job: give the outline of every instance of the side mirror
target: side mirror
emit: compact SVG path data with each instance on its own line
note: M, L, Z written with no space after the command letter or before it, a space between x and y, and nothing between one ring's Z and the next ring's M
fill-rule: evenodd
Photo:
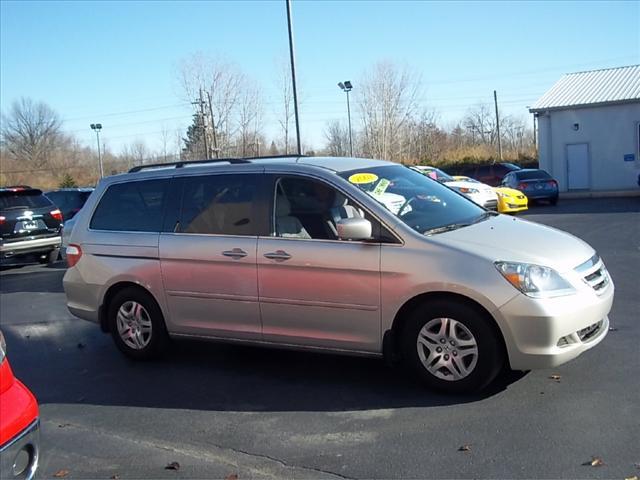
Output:
M347 218L339 220L336 224L338 236L341 240L367 240L371 238L372 230L371 222L362 218Z

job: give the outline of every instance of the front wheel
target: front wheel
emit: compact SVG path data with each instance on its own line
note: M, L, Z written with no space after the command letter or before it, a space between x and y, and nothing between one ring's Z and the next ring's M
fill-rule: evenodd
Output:
M501 344L494 329L489 323L491 319L487 318L487 314L467 304L448 301L433 301L422 305L412 312L402 332L402 345L404 357L409 365L427 385L435 389L452 393L464 393L480 390L493 381L500 371L504 362Z
M116 294L110 303L108 309L108 315L109 327L115 343L119 350L129 357L139 360L147 360L158 356L166 349L168 338L163 316L159 306L150 294L137 288L126 288Z
M557 205L558 201L558 196L554 197L553 196L550 200L550 204L553 206Z

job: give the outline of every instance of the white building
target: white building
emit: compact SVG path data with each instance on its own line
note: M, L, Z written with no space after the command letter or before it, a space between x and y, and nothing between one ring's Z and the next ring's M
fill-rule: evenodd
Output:
M540 168L548 171L559 183L560 191L638 190L638 176L640 172L640 65L566 74L529 109L538 119L538 144Z

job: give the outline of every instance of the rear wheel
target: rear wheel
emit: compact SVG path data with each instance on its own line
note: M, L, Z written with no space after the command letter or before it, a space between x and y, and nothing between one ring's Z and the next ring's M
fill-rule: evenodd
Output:
M402 345L404 357L408 364L428 386L445 392L460 393L477 391L488 385L499 374L504 362L501 345L486 313L464 303L437 300L423 304L412 312L402 332Z
M554 197L550 199L550 204L554 206L557 205L558 201L558 196Z
M131 287L118 292L111 301L108 308L108 318L110 330L116 345L123 353L132 358L140 360L150 359L158 356L166 349L168 342L168 337L162 313L158 305L151 295L143 290Z
M47 253L43 254L39 257L39 263L49 265L53 264L58 261L60 253L60 249L58 248L54 248L54 249Z

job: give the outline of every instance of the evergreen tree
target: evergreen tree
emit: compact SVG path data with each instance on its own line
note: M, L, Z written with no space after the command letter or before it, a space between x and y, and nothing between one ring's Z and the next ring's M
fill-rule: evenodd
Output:
M204 145L203 130L199 114L193 114L193 122L187 129L186 136L182 140L184 144L181 154L181 159L186 160L196 160L205 158L204 151Z
M63 177L62 181L59 184L59 188L74 188L78 186L74 178L68 173L66 173Z

